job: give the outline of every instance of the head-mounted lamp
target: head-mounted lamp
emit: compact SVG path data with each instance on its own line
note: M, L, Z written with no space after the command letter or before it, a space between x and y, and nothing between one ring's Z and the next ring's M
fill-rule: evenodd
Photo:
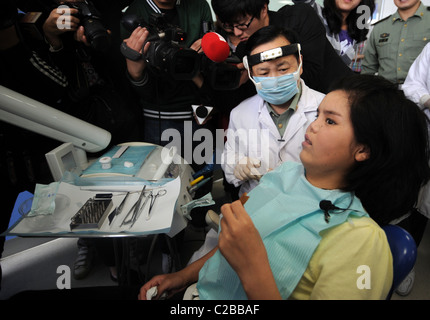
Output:
M243 59L243 63L246 70L247 70L249 79L253 82L258 91L264 87L269 87L274 85L269 81L265 81L268 83L256 82L252 77L250 68L253 66L263 62L272 60L298 52L300 62L297 71L293 73L295 79L298 80L300 75L300 70L302 66L301 47L299 43L288 45L268 50L261 53L255 54L250 56L246 55Z
M272 49L259 53L252 55L247 55L243 58L243 62L246 69L248 69L253 66L264 62L276 59L282 57L297 53L298 52L300 57L301 47L299 43L294 43L296 44L292 44Z

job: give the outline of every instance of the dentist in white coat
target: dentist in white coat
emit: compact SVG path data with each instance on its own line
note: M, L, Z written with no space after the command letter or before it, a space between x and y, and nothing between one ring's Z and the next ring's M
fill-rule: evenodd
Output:
M273 169L285 161L292 161L299 162L299 156L307 127L316 117L318 107L325 95L311 89L300 78L302 71L302 58L296 32L289 30L282 30L272 26L267 26L257 31L248 39L247 46L248 55L244 59L244 66L248 71L249 77L256 87L257 91L256 95L245 100L231 111L229 126L226 135L227 139L222 156L222 166L227 181L237 187L240 186L239 196L255 187L259 183L259 179L268 171Z

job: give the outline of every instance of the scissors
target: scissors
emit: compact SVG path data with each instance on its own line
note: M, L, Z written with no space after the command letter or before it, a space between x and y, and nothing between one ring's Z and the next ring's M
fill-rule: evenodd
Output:
M155 194L151 191L149 195L148 194L148 199L151 198L151 200L149 209L147 213L146 220L148 220L150 219L152 210L156 200L158 197L163 196L167 193L167 190L165 189L161 189Z

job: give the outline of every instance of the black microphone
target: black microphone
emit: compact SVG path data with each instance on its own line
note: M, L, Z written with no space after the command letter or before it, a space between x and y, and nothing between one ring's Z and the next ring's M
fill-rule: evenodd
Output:
M329 223L330 216L329 211L338 210L344 211L349 210L356 212L360 212L358 211L353 209L349 209L354 199L353 196L349 205L348 208L340 208L334 205L331 201L327 200L321 200L319 204L320 209L324 211L324 218L327 223Z
M327 200L321 200L319 204L320 209L324 211L324 218L327 224L328 223L329 223L330 216L329 211L332 210L347 210L339 208L332 203L331 201Z
M320 209L324 211L334 210L338 210L341 209L335 206L334 206L332 202L328 200L321 200L319 204Z

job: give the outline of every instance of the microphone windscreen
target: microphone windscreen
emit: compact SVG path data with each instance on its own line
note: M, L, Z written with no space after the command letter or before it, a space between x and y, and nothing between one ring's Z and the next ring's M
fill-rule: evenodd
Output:
M227 42L222 36L217 33L213 32L207 32L203 37L201 43L202 49L204 53L208 58L214 62L221 62L225 61L228 57L230 52L230 48Z
M332 210L334 207L331 201L327 200L322 200L321 202L320 200L319 206L321 210L325 211Z

